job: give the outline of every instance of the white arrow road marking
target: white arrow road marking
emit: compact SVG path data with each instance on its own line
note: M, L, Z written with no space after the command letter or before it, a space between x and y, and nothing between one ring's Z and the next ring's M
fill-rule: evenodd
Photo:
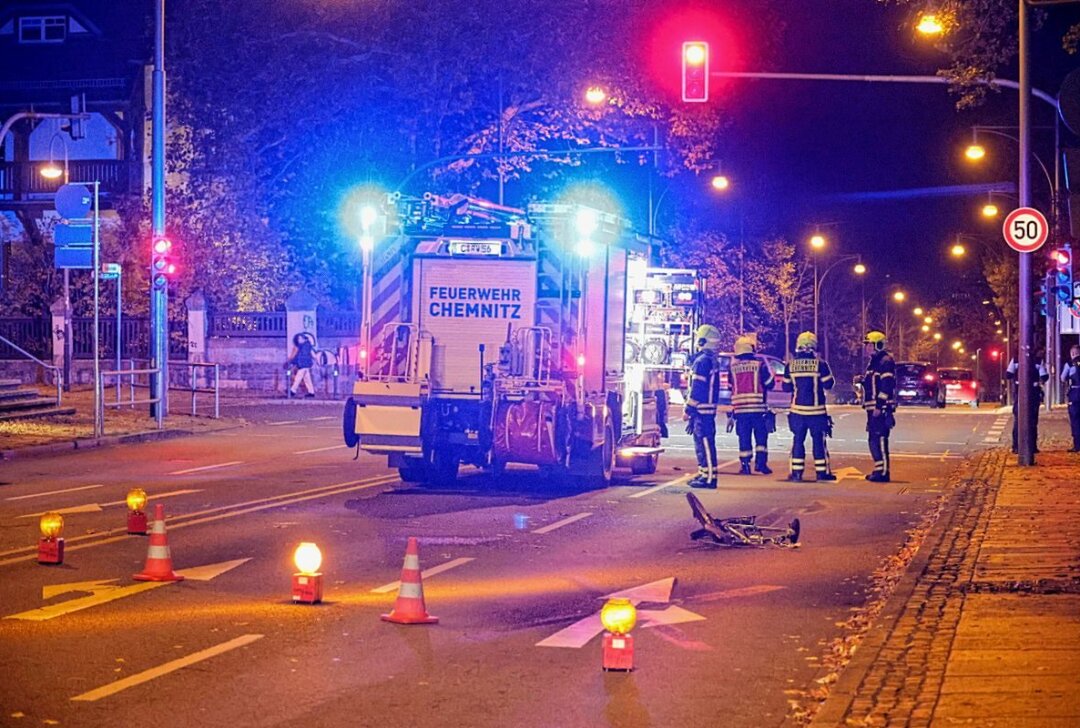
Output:
M549 647L581 648L604 630L598 611L574 623L537 643L536 646ZM629 599L634 605L644 602L665 604L669 602L675 581L674 577L670 577L606 595L603 599L615 598L619 597ZM661 612L652 612L653 616Z
M9 497L4 500L8 501L16 501L66 493L94 489L104 487L104 484L90 485L70 488L26 495L20 496Z
M591 516L591 512L584 512L560 520L538 529L531 532L535 534L545 534Z
M837 476L837 481L840 482L846 479L863 479L864 475L858 468L848 466L832 472Z
M638 615L641 626L645 628L659 626L677 624L696 621L704 621L706 617L674 605L670 605L664 610L639 610Z
M224 653L252 643L264 637L260 634L246 634L228 641L172 661L76 696L70 699L74 701L93 702L183 668L211 658Z
M227 462L204 466L191 468L171 472L167 475L181 475L228 467L237 465L244 464L244 461L231 461Z
M474 557L461 557L430 568L421 572L421 578L428 578L473 561ZM400 586L400 580L377 587L371 590L371 593L386 593L397 590Z
M251 560L251 557L178 570L175 572L189 580L198 581L209 581Z
M29 621L44 621L153 589L177 583L178 582L142 582L127 586L120 586L114 583L117 579L110 579L48 586L43 588L43 601L69 592L90 592L90 596L69 600L56 604L4 617L4 619L13 619ZM176 573L197 581L207 581L244 563L250 559L240 559L181 570Z
M98 504L89 504L54 510L22 515L18 518L29 518L38 517L47 512L54 512L62 514L72 514L94 512L100 512L103 508L118 505L126 505L126 499ZM186 489L157 494L147 495L148 502L158 499L202 492L202 489Z

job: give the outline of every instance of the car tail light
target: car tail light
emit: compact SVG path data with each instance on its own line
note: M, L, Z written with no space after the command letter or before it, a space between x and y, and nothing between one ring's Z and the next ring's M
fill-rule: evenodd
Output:
M972 389L977 389L978 387L978 382L974 381L972 381L971 380L970 385Z
M932 374L925 374L923 378L924 378L924 380L928 382L932 382L935 380L935 376Z

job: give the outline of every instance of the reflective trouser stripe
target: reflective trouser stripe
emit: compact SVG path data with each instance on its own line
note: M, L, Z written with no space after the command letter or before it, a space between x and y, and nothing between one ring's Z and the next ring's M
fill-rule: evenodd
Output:
M762 445L757 445L754 450L758 453L763 453L767 451L766 447Z

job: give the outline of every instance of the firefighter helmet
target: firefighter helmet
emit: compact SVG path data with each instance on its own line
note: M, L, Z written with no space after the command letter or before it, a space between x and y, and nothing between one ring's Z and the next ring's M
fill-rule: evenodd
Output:
M705 350L718 351L720 347L720 331L713 325L704 324L699 326L695 334L696 346L698 350Z
M748 336L741 336L736 339L734 346L734 355L741 355L750 354L754 353L754 343L752 338Z
M864 338L863 343L868 345L872 345L875 350L880 351L885 349L886 345L886 334L879 330L872 330L867 332Z
M816 335L813 332L807 331L798 335L796 342L796 351L816 351L818 344L818 340Z

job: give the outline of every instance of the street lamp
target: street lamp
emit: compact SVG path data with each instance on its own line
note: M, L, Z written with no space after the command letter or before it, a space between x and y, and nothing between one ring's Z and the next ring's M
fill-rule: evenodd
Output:
M62 175L65 185L68 181L69 177L68 171L69 167L68 150L66 142L63 136L59 132L55 132L50 139L48 150L48 161L40 168L40 174L45 178L51 180L59 179ZM64 164L62 170L58 165L53 155L53 142L60 139L63 152Z
M590 104L595 106L604 103L607 99L607 93L601 86L590 86L585 93L585 100Z
M932 36L940 35L944 33L944 25L937 15L930 13L924 13L920 18L916 26L916 30L923 35Z
M712 177L711 182L711 186L718 191L726 191L730 186L730 179L724 175L717 175Z
M980 161L986 157L986 150L984 146L974 143L972 143L966 147L964 154L967 159L971 161Z
M913 310L913 314L918 317L924 315L924 310L920 307L915 307Z
M982 206L981 211L981 215L986 218L995 218L999 216L1000 212L999 207L990 201Z
M852 268L852 272L859 276L865 275L867 268L861 261L861 255L842 255L834 261L818 277L817 256L814 257L815 268L814 295L814 332L823 340L825 356L828 358L827 336L818 332L821 286L829 272L842 263L853 260L857 262ZM865 330L865 320L862 326ZM810 244L813 245L813 237Z

